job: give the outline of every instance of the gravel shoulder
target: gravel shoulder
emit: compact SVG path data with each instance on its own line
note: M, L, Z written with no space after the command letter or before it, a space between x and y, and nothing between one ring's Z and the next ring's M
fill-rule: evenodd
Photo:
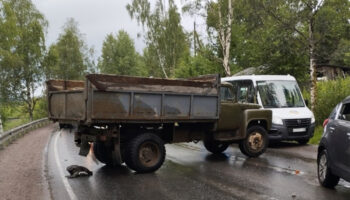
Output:
M44 167L43 162L45 147L51 134L57 127L53 124L37 129L26 134L22 137L15 141L4 149L0 151L0 199L46 199L50 198L48 195L46 182L43 178Z

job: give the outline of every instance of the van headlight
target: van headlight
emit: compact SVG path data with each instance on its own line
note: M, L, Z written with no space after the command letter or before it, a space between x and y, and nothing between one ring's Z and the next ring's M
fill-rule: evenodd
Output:
M311 120L311 124L315 123L315 119L314 115L312 115Z
M272 119L272 124L281 125L283 125L283 121L282 118L275 116L273 116Z

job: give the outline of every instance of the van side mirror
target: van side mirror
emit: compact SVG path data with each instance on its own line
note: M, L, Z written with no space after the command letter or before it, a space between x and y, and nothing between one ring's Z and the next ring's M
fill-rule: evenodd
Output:
M309 106L309 100L305 99L305 103L308 108Z

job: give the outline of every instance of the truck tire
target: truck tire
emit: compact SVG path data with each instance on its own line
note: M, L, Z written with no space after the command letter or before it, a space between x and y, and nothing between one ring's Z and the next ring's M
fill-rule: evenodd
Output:
M112 150L111 147L105 147L107 146L103 143L105 142L94 142L93 144L93 148L94 154L97 160L109 166L113 166Z
M61 129L63 129L67 126L65 124L59 123L59 128Z
M219 154L223 152L228 148L229 144L227 143L225 143L217 141L210 139L204 139L203 143L204 143L205 148L210 152L214 154Z
M328 155L326 150L324 149L319 153L317 161L317 171L319 183L323 186L329 188L334 188L338 183L340 178L332 173L330 168L328 166Z
M267 132L263 127L259 126L252 126L248 128L246 137L244 140L240 141L239 146L240 149L243 154L249 157L257 157L259 156L266 151L268 144L268 139Z
M164 161L166 152L163 140L155 134L147 133L139 135L129 141L126 147L124 159L128 167L134 170L139 173L146 173L155 171L160 168Z

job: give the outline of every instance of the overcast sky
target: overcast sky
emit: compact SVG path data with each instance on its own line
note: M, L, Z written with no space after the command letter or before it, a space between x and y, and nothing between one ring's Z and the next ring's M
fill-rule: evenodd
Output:
M121 29L123 29L128 32L130 36L134 39L137 52L142 52L142 50L145 46L143 37L137 39L137 34L143 32L142 27L137 24L136 20L131 19L126 9L126 5L132 0L53 0L32 0L38 10L44 14L49 23L46 40L47 45L49 45L56 41L59 35L62 31L62 27L68 18L73 18L78 22L80 31L85 36L85 40L90 47L94 47L96 53L96 57L100 56L101 53L102 43L106 35L111 32L116 33ZM191 31L193 25L194 17L186 16L182 19L182 23L186 30ZM176 0L179 10L181 9L182 5L181 0Z

